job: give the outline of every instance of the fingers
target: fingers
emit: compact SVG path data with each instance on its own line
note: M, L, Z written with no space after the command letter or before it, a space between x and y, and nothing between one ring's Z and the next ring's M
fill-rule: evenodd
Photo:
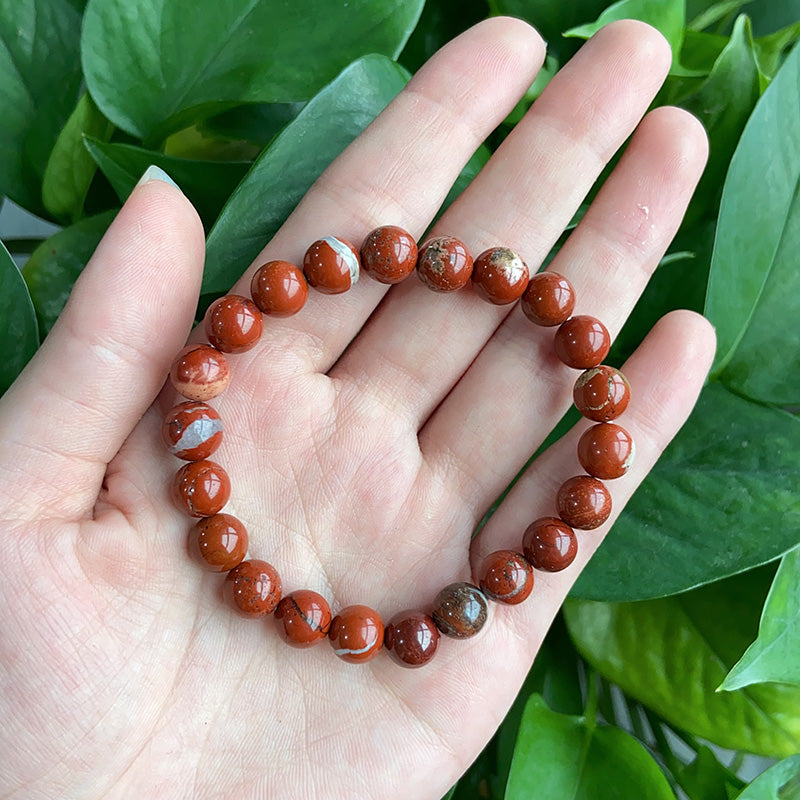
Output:
M113 458L164 382L170 363L191 329L202 273L204 242L202 226L193 208L180 191L160 180L151 180L137 187L113 222L75 286L67 306L34 359L0 403L0 463L13 465L12 486L24 481L30 510L45 508L50 515L77 518L90 512L96 500L108 462Z

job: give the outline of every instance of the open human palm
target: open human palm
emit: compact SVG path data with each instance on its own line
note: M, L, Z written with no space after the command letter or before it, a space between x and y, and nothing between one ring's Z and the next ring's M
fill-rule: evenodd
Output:
M219 600L222 576L204 571L186 556L187 517L172 505L167 488L178 464L160 444L161 418L177 397L163 380L191 325L203 264L203 231L184 195L163 181L149 180L136 188L104 238L43 348L0 403L2 581L0 785L13 798L439 798L466 768L501 722L570 586L631 494L689 413L713 355L713 332L700 316L679 311L661 320L624 368L634 395L623 421L638 445L631 472L612 483L613 518L597 531L579 533L579 557L564 573L537 573L532 596L520 606L491 605L489 622L473 640L443 640L433 661L422 670L404 670L383 654L363 665L344 664L324 644L302 651L285 646L271 624L241 618ZM533 462L474 542L470 539L479 521L568 408L575 374L552 353L552 331L531 325L518 308L490 306L469 290L436 296L414 278L390 288L364 278L345 296L311 295L301 314L288 319L269 319L255 349L232 358L232 385L215 403L225 423L225 439L216 456L233 479L229 510L249 527L251 555L276 565L286 591L310 587L327 597L333 609L364 602L387 618L403 608L428 608L440 587L472 576L485 554L502 547L519 548L522 531L536 517L552 514L559 484L580 471L574 451L583 423ZM435 225L434 232L459 236L476 253L492 245L510 245L534 268L541 263L611 156L632 135L625 154L552 264L577 289L577 313L593 314L617 333L674 234L706 158L705 136L695 119L674 108L645 113L669 67L671 52L659 34L639 22L608 25L560 72L476 179ZM331 233L357 243L376 225L396 224L422 236L467 158L525 93L545 55L540 37L521 21L495 17L473 28L439 52L377 120L321 177L234 290L246 295L253 269L272 257L298 262L310 241Z

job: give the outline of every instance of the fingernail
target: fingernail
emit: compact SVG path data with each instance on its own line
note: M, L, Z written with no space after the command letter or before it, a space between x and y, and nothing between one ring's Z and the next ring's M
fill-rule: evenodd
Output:
M150 165L145 171L139 180L136 185L137 187L154 180L165 182L180 190L180 188L176 182L162 169L155 165Z

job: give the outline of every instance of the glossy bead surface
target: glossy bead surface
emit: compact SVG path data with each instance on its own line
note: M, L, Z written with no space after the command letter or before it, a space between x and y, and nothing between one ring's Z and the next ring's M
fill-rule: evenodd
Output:
M349 663L362 663L375 657L382 647L384 635L384 625L378 613L365 605L352 605L344 608L333 618L328 635L335 654Z
M599 479L586 475L571 477L561 486L558 492L556 502L559 517L570 526L577 529L590 530L598 527L604 523L611 514L612 506L611 495L607 488Z
M617 479L627 473L634 460L635 450L633 439L625 429L615 423L600 423L590 428L580 437L577 448L578 458L584 470L594 477L602 479Z
M230 480L225 470L217 463L207 460L186 463L174 476L172 487L177 506L193 517L207 517L218 513L226 504L230 496L231 487Z
M439 592L434 601L431 615L439 630L448 637L460 639L468 638L477 634L486 622L488 613L486 598L476 586L465 582L458 582L447 586Z
M560 325L570 317L575 305L575 293L571 283L562 275L552 272L543 272L535 275L530 279L528 286L523 295L520 304L523 312L528 319L538 325L546 327L552 327Z
M573 397L576 408L585 417L597 422L606 422L614 420L624 412L630 400L630 387L626 379L618 369L605 365L601 365L584 371L578 378L574 386Z
M289 317L299 312L305 304L308 294L308 283L300 268L286 261L274 260L263 264L255 273L251 281L251 294L254 302L264 314L278 318Z
M274 615L279 633L285 642L296 648L308 648L320 642L328 635L332 619L329 605L323 596L311 590L297 590L282 598L277 606Z
M464 243L454 237L444 236L428 240L419 250L417 265L417 271L420 278L427 287L438 292L451 292L462 288L470 279L473 267L473 259Z
M175 389L182 395L191 400L207 401L221 394L226 388L230 379L230 370L225 356L217 349L209 345L197 344L184 347L173 362L170 372L170 379Z
M249 618L256 618L272 613L281 599L282 586L280 576L274 567L266 561L254 559L243 561L229 572L223 584L223 594L227 602L242 616Z
M602 322L591 316L575 316L563 323L556 332L554 339L554 347L557 355L567 366L579 369L586 369L599 365L605 358L609 351L611 342L610 334Z
M494 247L483 252L475 259L471 278L476 294L486 301L496 305L505 305L518 300L526 289L529 279L529 271L527 266L518 254L506 247Z
M211 345L225 353L240 353L251 349L259 340L262 332L263 324L261 312L254 302L248 298L238 295L228 295L215 300L207 310L204 323L205 331Z
M170 453L183 460L194 461L207 459L214 453L221 443L223 436L223 429L220 417L216 410L201 401L186 401L175 406L167 414L162 424L162 438Z
M535 569L554 572L563 570L571 564L577 555L577 538L573 530L560 519L553 517L543 517L530 524L523 535L523 547L525 556Z
M401 282L414 270L417 260L418 249L414 238L406 231L396 226L382 226L369 233L362 245L360 253L362 269L375 280L384 284L395 284Z
M360 268L358 253L352 245L344 239L328 236L314 242L305 253L303 267L308 284L324 294L338 294L348 291L358 280Z
M395 614L386 626L384 644L394 661L404 667L417 668L427 664L435 655L440 637L439 631L431 617L423 612L416 610L407 610Z
M214 572L226 572L237 566L246 556L248 545L248 537L246 529L242 522L232 515L222 513L200 520L191 529L189 535L189 549L193 556L197 557L206 568Z
M481 569L480 588L486 596L493 600L507 604L514 605L521 603L530 595L534 583L533 568L526 558L512 550L499 550L490 554L484 559Z

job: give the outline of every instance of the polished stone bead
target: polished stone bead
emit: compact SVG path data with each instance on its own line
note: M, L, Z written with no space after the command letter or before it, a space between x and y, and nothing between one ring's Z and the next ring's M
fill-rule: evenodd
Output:
M535 569L553 572L563 570L572 563L577 554L577 538L573 530L560 519L553 517L543 517L530 524L523 534L523 547L525 556Z
M384 637L384 644L394 661L404 667L416 668L427 664L435 655L440 637L439 631L431 617L423 612L416 610L407 610L395 614L387 624Z
M486 599L482 592L474 585L465 582L451 583L440 591L434 601L431 615L439 630L444 634L450 637L460 639L468 638L477 634L486 622L488 612Z
M438 292L451 292L462 288L470 279L473 267L473 259L464 243L454 237L444 236L428 240L420 249L417 262L417 271L420 278L427 287Z
M203 460L188 463L177 471L172 483L173 496L178 507L194 517L205 517L219 513L229 499L231 488L230 480L225 470L218 464L211 461Z
M308 294L308 283L302 271L296 266L287 261L273 260L262 265L255 273L251 281L251 294L256 305L266 315L279 318L292 316L300 311L306 302Z
M579 439L577 450L578 458L583 468L592 476L602 479L612 479L622 477L631 468L635 454L635 447L631 435L623 428L615 423L600 423L588 429Z
M382 226L369 233L362 245L360 253L362 269L374 279L382 284L396 284L404 280L415 268L418 254L417 244L411 234L398 226Z
M579 369L586 369L599 365L609 352L611 341L609 332L602 322L591 316L575 316L563 323L558 329L554 337L554 347L557 355L567 366Z
M528 267L518 254L506 247L494 247L483 252L475 259L471 276L474 290L481 298L495 305L505 305L518 300L526 289L529 279Z
M575 294L572 284L563 276L557 273L545 271L534 275L530 280L521 300L520 305L525 316L535 324L546 327L552 327L560 325L570 317L575 305Z
M481 569L480 588L486 596L493 600L507 604L514 605L521 603L530 595L534 582L533 570L531 565L524 556L511 550L499 550L490 554L484 559Z
M355 285L359 277L360 267L358 252L348 241L329 236L314 242L305 253L303 267L308 284L324 294L337 294L345 292Z
M627 380L619 370L606 365L601 365L584 371L578 378L573 389L573 397L576 408L585 417L597 422L606 422L614 420L622 414L628 406L631 392Z
M222 420L216 410L201 401L186 401L175 406L167 414L162 425L162 438L171 454L183 460L194 461L208 459L216 450L222 442L223 434Z
M266 561L253 559L244 561L228 572L223 585L223 593L226 600L241 615L248 618L262 617L273 612L281 599L282 585L280 577L276 569Z
M382 647L384 635L384 624L377 612L364 605L352 605L344 608L332 619L328 636L335 654L349 663L360 663L370 660L376 656Z
M191 529L189 535L189 551L209 570L215 572L226 572L237 566L246 556L248 545L248 537L246 529L242 522L230 514L221 513L201 519Z
M325 639L329 632L332 618L328 602L319 594L311 590L297 590L282 598L275 610L274 616L280 636L290 645L297 648L308 648Z
M261 312L254 302L248 298L238 295L227 295L214 301L206 312L204 326L209 342L220 351L228 353L240 353L251 349L259 340L262 332L263 324Z
M599 479L584 475L569 478L559 489L556 501L559 517L571 527L586 530L597 528L605 522L611 514L612 502L610 493L605 485Z
M191 400L206 401L218 396L226 389L230 379L230 370L225 356L217 349L209 345L196 344L184 347L173 362L170 372L170 379L175 389L182 395Z

